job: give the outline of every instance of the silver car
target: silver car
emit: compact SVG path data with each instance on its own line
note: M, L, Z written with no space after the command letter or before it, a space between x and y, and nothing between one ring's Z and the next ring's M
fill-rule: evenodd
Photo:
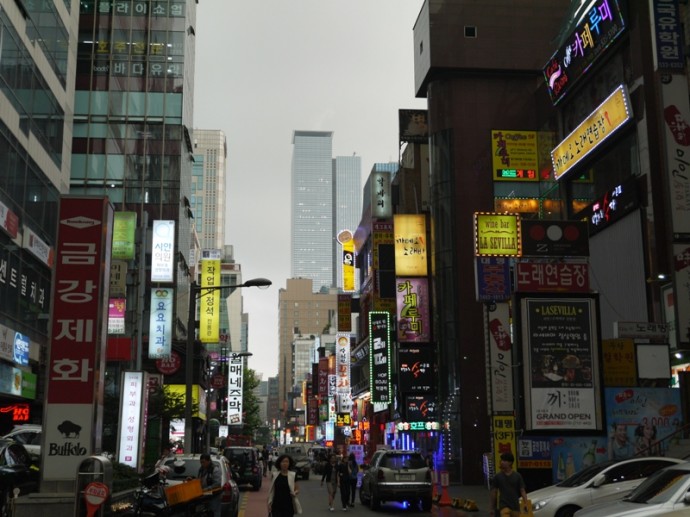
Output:
M684 460L668 457L640 457L619 461L608 461L595 464L576 473L558 484L528 493L528 497L532 502L534 517L571 517L580 509L596 504L619 500L626 496L649 476L664 468L682 463Z
M624 516L643 517L677 517L690 515L690 461L658 471L643 482L627 497L620 501L593 506L576 512L576 517L620 517Z
M369 504L372 510L378 510L382 502L390 501L403 502L409 502L412 506L421 503L422 511L430 511L432 506L432 485L431 472L421 454L417 451L405 450L378 450L373 456L370 464L362 466L364 473L360 493L360 501L364 504Z

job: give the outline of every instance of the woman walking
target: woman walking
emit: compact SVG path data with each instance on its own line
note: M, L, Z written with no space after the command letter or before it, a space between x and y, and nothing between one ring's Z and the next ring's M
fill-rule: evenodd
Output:
M269 492L268 499L268 511L272 517L292 517L297 513L302 513L296 498L299 492L299 487L295 478L295 472L289 469L293 464L293 460L289 455L283 454L278 457L275 464L278 470L273 472L273 478Z
M334 512L334 501L337 488L337 480L338 478L336 470L336 459L335 455L331 455L325 466L321 481L321 486L323 486L325 480L327 484L329 510Z
M350 502L349 506L354 508L355 499L358 480L359 466L356 460L354 453L350 453L348 457L349 482L350 486L350 491L349 489L350 497Z

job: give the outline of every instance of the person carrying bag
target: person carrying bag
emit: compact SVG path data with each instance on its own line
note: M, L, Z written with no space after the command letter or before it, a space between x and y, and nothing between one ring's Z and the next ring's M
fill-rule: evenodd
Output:
M289 468L293 465L293 461L290 456L283 454L276 460L277 471L273 471L273 477L268 497L268 512L270 517L291 517L302 514L302 508L298 497L299 487L296 481L296 473Z

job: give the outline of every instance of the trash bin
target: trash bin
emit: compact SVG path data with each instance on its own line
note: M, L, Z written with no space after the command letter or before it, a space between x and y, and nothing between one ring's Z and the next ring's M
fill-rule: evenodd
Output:
M112 489L112 464L110 460L103 456L94 455L84 459L80 464L77 472L75 496L75 517L87 517L85 516L103 517L110 500Z

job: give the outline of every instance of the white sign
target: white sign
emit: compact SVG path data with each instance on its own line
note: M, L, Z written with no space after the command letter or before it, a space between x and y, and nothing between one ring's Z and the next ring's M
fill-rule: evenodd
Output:
M174 266L175 262L174 258L175 221L154 220L153 225L152 250L151 277L151 282L173 282L174 278Z
M232 354L229 358L228 373L228 398L227 421L229 425L242 425L243 421L242 417L243 405L243 358Z
M614 338L643 339L650 339L667 340L668 336L668 330L667 325L663 323L645 322L626 322L616 321L614 324Z
M490 365L492 408L494 412L514 412L513 381L513 347L510 332L509 303L497 303L494 312L488 312L489 329Z
M53 267L54 257L54 249L46 243L35 233L24 225L23 230L23 236L22 247L28 251L42 262L49 267Z
M175 292L173 288L152 288L151 293L149 339L149 345L148 354L149 358L157 359L170 357L171 353L172 337L173 301Z
M133 468L138 469L142 450L142 442L145 435L145 431L142 418L144 389L144 372L123 372L121 393L120 422L118 446L118 461Z

